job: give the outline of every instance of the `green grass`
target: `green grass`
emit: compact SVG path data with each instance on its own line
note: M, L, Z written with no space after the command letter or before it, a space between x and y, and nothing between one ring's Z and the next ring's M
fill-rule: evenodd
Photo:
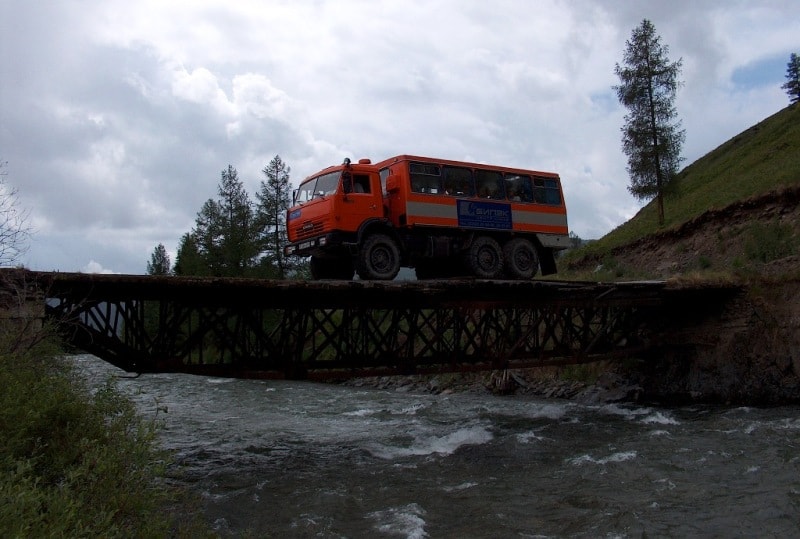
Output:
M584 257L601 258L613 249L630 243L648 235L685 223L711 209L721 209L735 202L788 186L800 184L800 106L794 105L784 109L743 132L696 161L680 172L669 195L665 197L665 224L659 227L654 200L642 209L637 215L602 238L569 255L569 260L577 260Z

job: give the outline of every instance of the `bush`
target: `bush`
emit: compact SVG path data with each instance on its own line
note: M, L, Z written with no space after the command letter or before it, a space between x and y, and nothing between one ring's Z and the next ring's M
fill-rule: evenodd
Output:
M159 537L181 533L177 518L171 517L169 509L177 504L178 496L163 483L167 455L158 449L155 441L156 421L145 422L137 416L133 404L118 393L111 381L92 395L70 367L41 343L28 351L11 353L0 350L0 456L0 537L41 537L48 536Z

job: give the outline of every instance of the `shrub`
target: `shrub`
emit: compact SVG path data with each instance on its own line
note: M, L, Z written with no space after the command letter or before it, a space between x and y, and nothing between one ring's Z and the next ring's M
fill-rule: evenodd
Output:
M89 536L116 537L158 537L183 534L179 518L170 516L169 509L178 503L178 494L166 487L163 479L167 458L155 443L156 421L145 422L138 417L133 404L119 393L110 381L93 395L71 367L40 344L24 352L8 353L0 344L0 453L0 537L66 537Z

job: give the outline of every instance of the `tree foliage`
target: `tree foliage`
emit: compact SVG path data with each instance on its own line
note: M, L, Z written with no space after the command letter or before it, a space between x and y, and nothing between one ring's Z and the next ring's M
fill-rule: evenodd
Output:
M790 60L787 66L786 81L782 86L786 91L789 96L792 103L800 102L800 57L795 53L791 53Z
M621 104L628 108L624 125L621 129L623 151L628 157L628 171L631 183L628 189L635 198L642 200L657 198L659 221L662 225L664 221L663 198L666 189L677 173L681 159L680 155L685 133L681 126L674 103L682 61L670 62L668 58L669 47L663 45L651 22L645 18L640 25L633 30L631 37L627 42L622 65L616 63L615 72L621 82L614 89Z
M290 204L290 169L277 154L262 171L266 178L261 181L254 205L238 177L236 169L230 165L222 172L216 199L208 199L197 214L194 228L181 238L176 257L174 273L180 275L239 277L285 278L295 275L299 270L297 264L285 258L282 248L286 242L286 211Z
M290 169L277 154L262 171L266 178L260 182L260 189L257 194L256 218L259 225L259 237L262 250L262 265L273 268L277 278L284 279L295 266L283 253L283 248L286 243L287 234L286 229L286 212L290 205Z
M250 276L256 264L259 252L257 241L257 228L252 204L235 168L230 165L221 173L217 199L208 199L203 205L196 218L195 227L189 235L183 237L179 253L180 271L189 271L194 275L233 276Z
M181 238L177 252L173 272L177 275L208 275L208 265L201 255L197 246L197 239L193 232L187 232Z
M147 264L147 275L167 275L171 274L171 263L170 258L163 244L159 243L151 255L151 259Z

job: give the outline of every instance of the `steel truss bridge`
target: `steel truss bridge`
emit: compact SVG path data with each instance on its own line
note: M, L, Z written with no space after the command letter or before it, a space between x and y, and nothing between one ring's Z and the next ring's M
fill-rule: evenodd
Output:
M220 376L322 379L372 375L515 368L588 362L615 357L635 356L644 358L668 340L670 331L705 316L738 291L735 287L686 286L660 282L598 283L587 282L458 280L385 282L359 281L292 281L32 272L25 270L0 270L3 305L15 294L25 294L25 302L45 305L41 316L55 323L68 343L132 373L179 372Z

